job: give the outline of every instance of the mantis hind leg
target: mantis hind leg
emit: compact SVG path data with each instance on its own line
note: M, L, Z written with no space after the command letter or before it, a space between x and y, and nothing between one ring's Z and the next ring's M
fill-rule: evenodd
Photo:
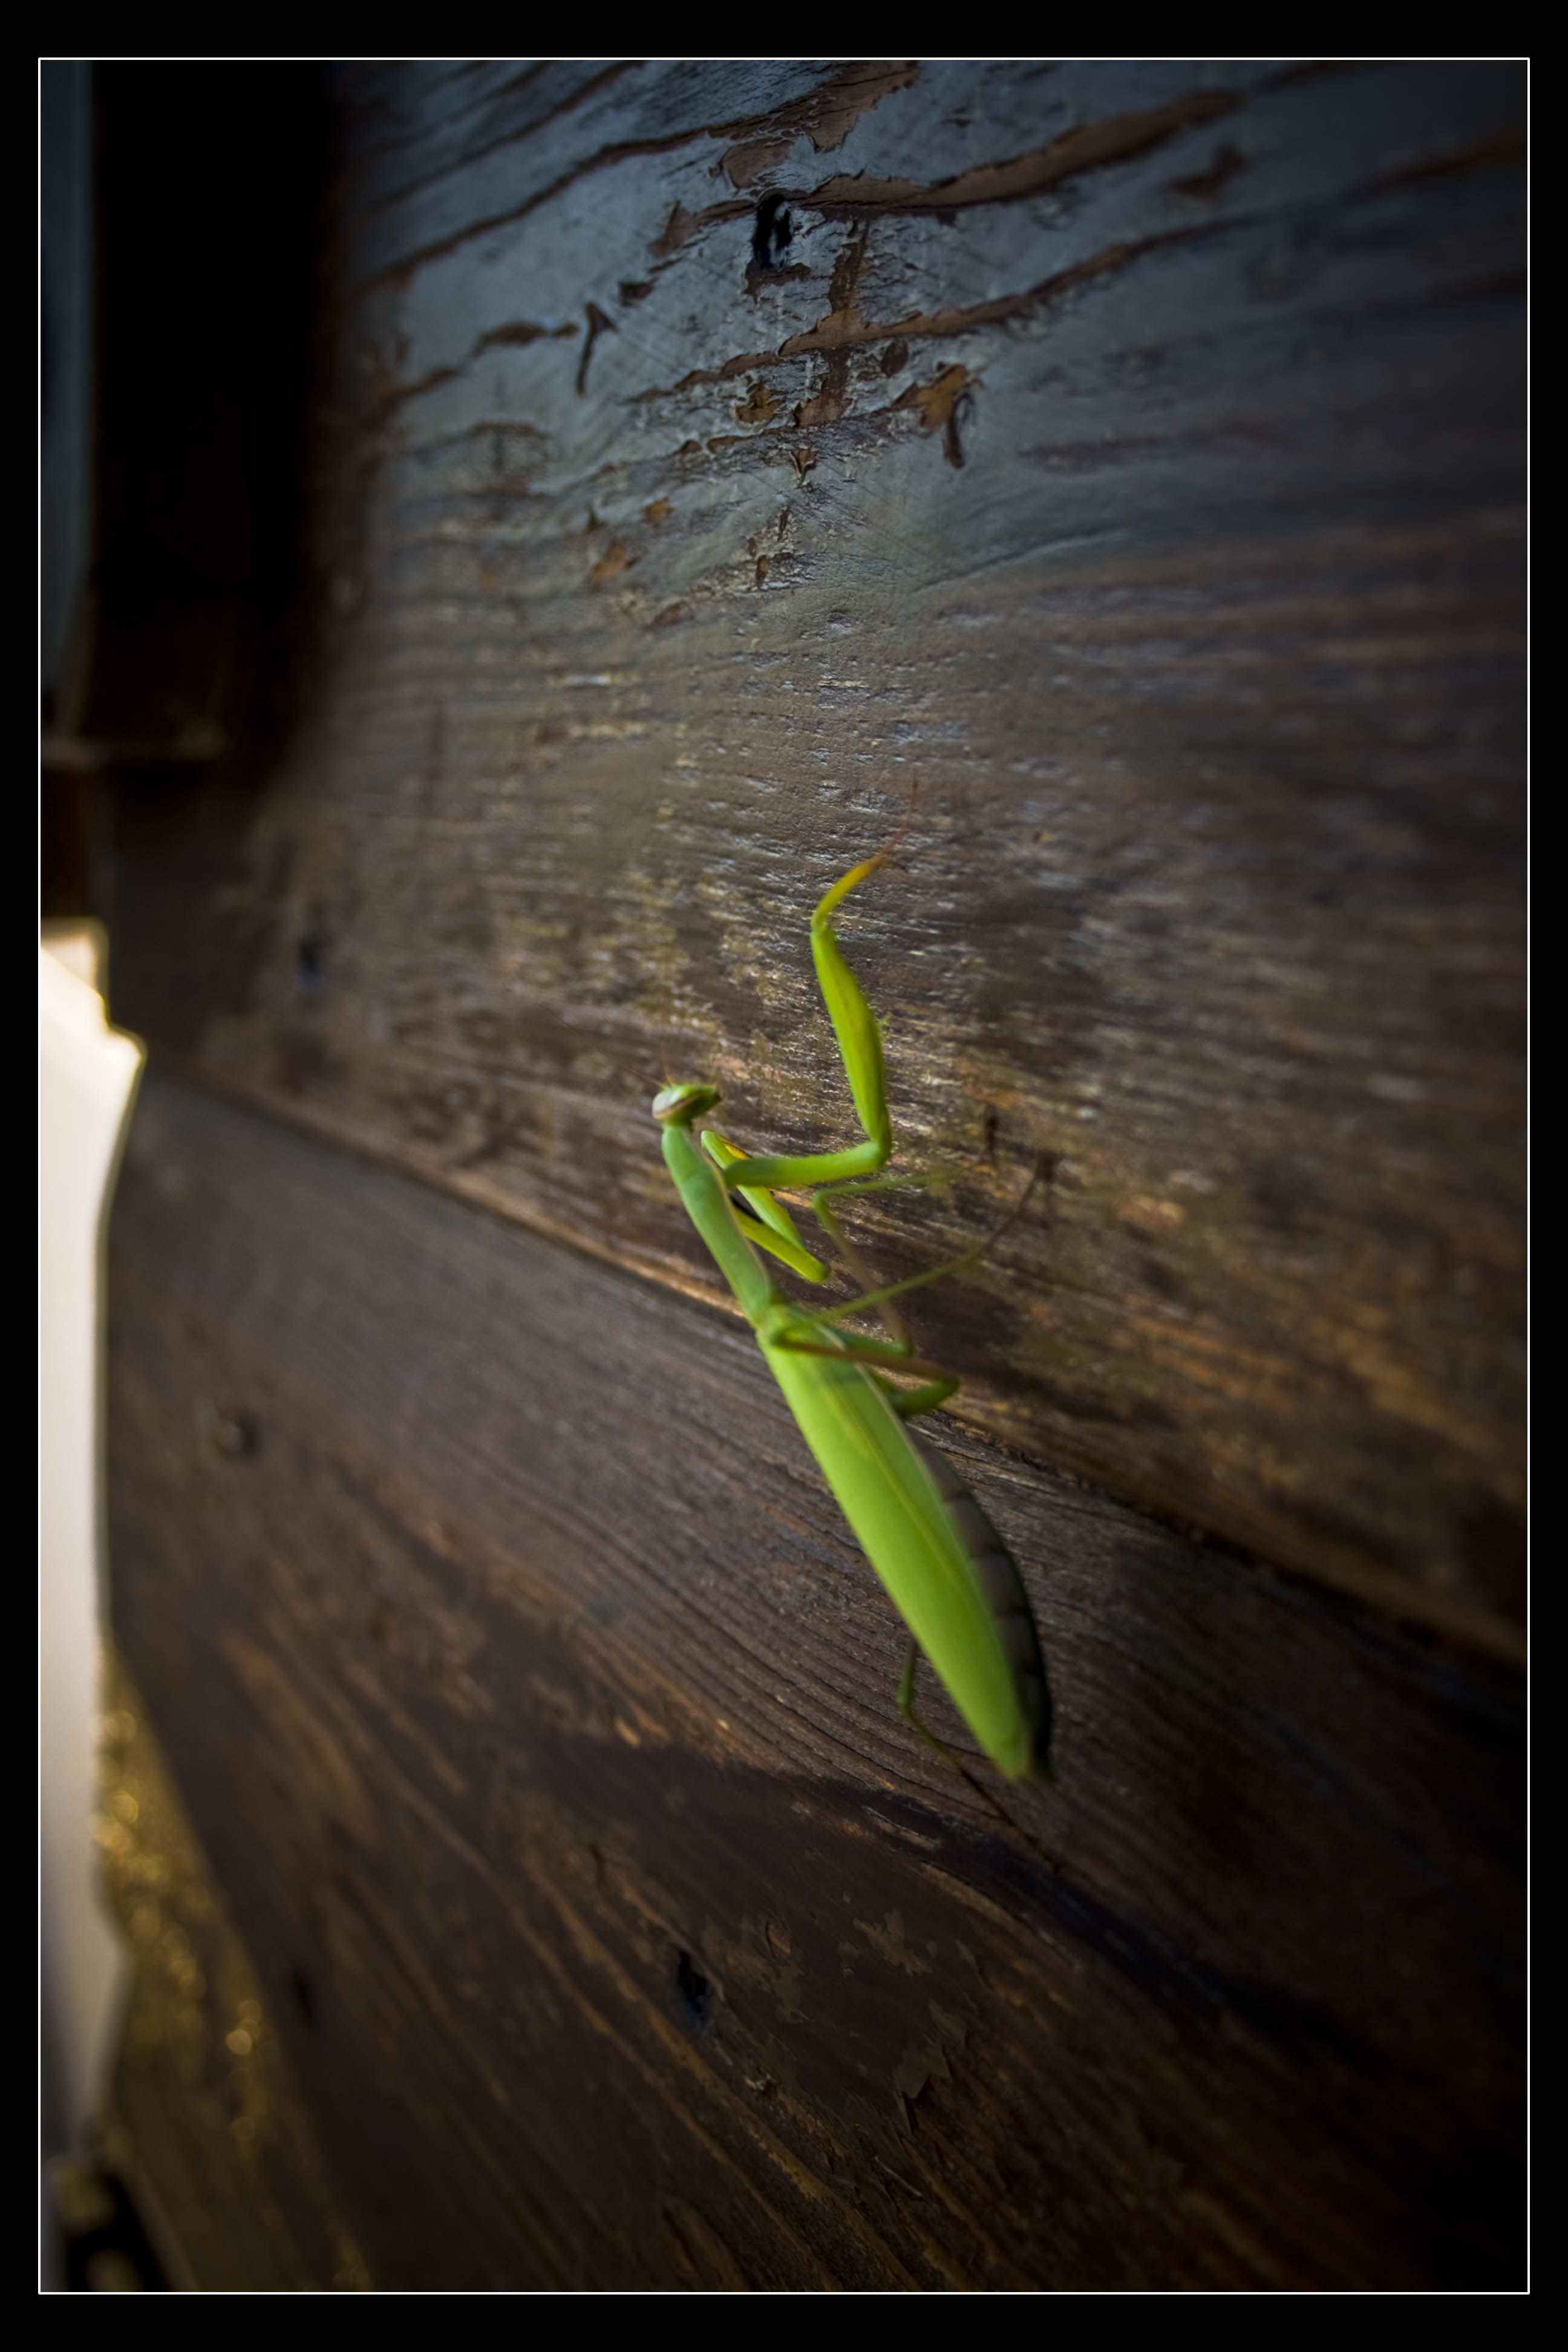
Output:
M1014 1819L994 1792L969 1770L959 1752L935 1734L921 1718L915 1704L915 1684L921 1654L917 1641L911 1636L895 1697L899 1711L912 1730L981 1800L1011 1836L1053 1874L1060 1868L1059 1861Z
M896 1703L900 1714L921 1739L967 1781L970 1776L954 1750L928 1727L920 1717L915 1702L916 1681L921 1654L918 1642L911 1635L896 1695Z
M918 1642L911 1636L896 1694L898 1710L921 1740L976 1792L1012 1829L1016 1827L991 1792L969 1771L960 1753L931 1729L921 1717L915 1703L916 1682L921 1654Z

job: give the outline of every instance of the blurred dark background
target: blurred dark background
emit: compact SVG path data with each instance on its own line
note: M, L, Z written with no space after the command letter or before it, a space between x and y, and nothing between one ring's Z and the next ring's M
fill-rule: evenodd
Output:
M42 911L47 919L111 915L118 799L152 812L221 778L240 788L265 761L298 687L311 591L301 528L316 281L332 146L326 69L317 64L60 62L42 67Z

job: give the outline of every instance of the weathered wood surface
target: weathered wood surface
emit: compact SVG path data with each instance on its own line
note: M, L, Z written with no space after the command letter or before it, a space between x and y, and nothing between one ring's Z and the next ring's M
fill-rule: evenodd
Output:
M141 1695L112 1651L105 1662L99 1834L107 1895L131 1953L131 1990L102 2125L105 2152L131 2189L171 2284L181 2292L276 2292L365 2288L370 2274L342 2215L308 2101L288 2056L279 2011L234 1927L224 1888L194 1830ZM230 1823L217 1848L228 1864L249 1833Z
M1029 1853L903 1730L890 1701L902 1634L842 1526L748 1337L727 1319L156 1072L141 1099L112 1224L110 1497L116 1631L254 1966L259 2021L289 2051L342 2209L296 2234L384 2287L1496 2287L1518 2281L1518 1727L1514 1676L946 1430L1022 1563L1049 1653L1060 1712L1058 1787L1008 1798L1052 1864ZM266 2141L269 2210L289 2210L287 2115Z
M956 1196L864 1213L869 1244L902 1266L969 1241L1045 1155L1050 1195L994 1264L921 1307L924 1343L965 1370L971 1425L1488 1654L1518 1657L1521 1618L1519 538L1522 71L1494 65L846 65L770 63L349 68L338 79L343 161L321 329L325 389L315 510L326 647L304 725L264 790L211 782L121 797L116 1013L190 1071L669 1286L711 1288L654 1150L646 1102L664 1074L720 1076L740 1137L783 1146L844 1133L847 1114L804 947L816 891L897 826L921 778L906 871L858 902L844 935L888 1030L905 1160L958 1167Z

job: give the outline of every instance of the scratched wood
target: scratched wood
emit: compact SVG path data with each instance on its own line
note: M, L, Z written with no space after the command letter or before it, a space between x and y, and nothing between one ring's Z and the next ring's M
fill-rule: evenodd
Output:
M352 2248L353 2283L424 2289L1501 2288L1519 2281L1519 1730L1514 1676L1009 1456L949 1425L970 1476L1016 1550L1042 1626L1059 1706L1058 1785L1008 1797L1032 1852L904 1730L891 1704L902 1634L837 1517L748 1337L726 1318L157 1072L140 1101L112 1224L110 1504L116 1633L249 1958L211 1958L196 1925L165 1965L247 1990L244 2042L279 2038L310 2112L249 2153L279 2212L310 2203L284 2161L293 2142L321 2148L334 2200L313 2237ZM220 2100L234 2061L182 2062Z
M743 1139L795 1148L845 1134L849 1115L804 952L806 914L824 884L910 819L902 867L857 901L843 935L887 1028L903 1163L955 1169L956 1190L863 1212L866 1246L900 1270L963 1247L1044 1167L1049 1181L995 1259L921 1306L921 1340L965 1372L968 1425L1487 1655L1517 1659L1521 1619L1519 648L1522 69L1489 65L750 63L356 66L336 78L341 170L317 320L322 373L310 516L321 605L318 669L287 753L242 786L225 769L118 798L117 1010L168 1062L672 1290L712 1291L656 1154L646 1104L665 1074L718 1076Z

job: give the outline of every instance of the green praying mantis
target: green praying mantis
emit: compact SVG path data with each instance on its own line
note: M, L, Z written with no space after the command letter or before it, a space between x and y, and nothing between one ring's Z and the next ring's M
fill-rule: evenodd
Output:
M894 1317L892 1336L880 1339L841 1328L843 1318L874 1308L971 1262L980 1252L826 1309L810 1310L778 1288L757 1253L765 1252L810 1283L825 1282L831 1270L805 1248L776 1190L815 1187L812 1206L826 1232L844 1248L832 1204L842 1196L922 1180L879 1175L893 1150L880 1034L863 992L842 956L830 919L845 899L890 860L887 851L857 864L824 894L810 920L812 956L865 1139L840 1151L750 1158L710 1126L696 1136L694 1125L720 1102L719 1087L697 1082L668 1086L653 1099L666 1162L689 1214L752 1327L759 1345L835 1497L912 1636L897 1701L910 1727L947 1754L915 1712L915 1676L923 1652L985 1755L1008 1780L1050 1780L1051 1700L1037 1629L1017 1566L953 1465L908 1424L954 1393L958 1379L919 1359ZM900 1390L889 1373L916 1377L920 1386Z

